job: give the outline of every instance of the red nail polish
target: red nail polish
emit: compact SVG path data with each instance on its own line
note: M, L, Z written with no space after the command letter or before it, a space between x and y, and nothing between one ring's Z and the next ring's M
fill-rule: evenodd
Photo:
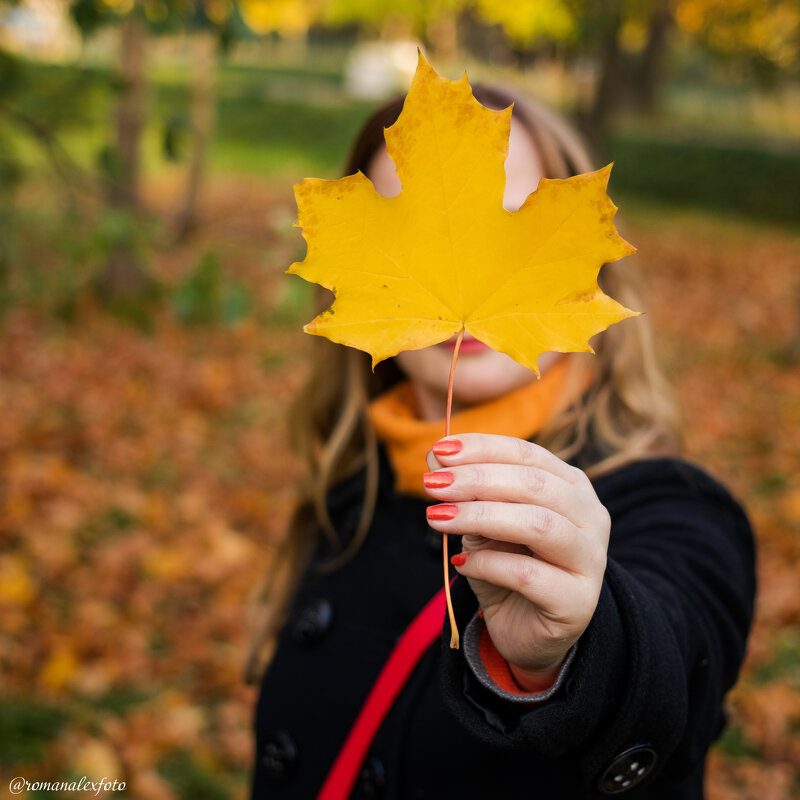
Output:
M443 488L452 484L454 480L454 476L453 473L446 471L441 471L439 472L435 472L425 473L423 476L423 483L426 488Z
M451 564L457 567L462 566L466 563L468 557L468 553L458 553L460 554L453 555L450 560Z
M447 440L441 441L433 445L432 450L435 455L440 456L445 456L454 455L461 451L462 447L462 443L457 440Z
M458 512L458 508L456 505L448 504L439 504L441 505L430 506L426 508L427 519L444 521L453 519Z

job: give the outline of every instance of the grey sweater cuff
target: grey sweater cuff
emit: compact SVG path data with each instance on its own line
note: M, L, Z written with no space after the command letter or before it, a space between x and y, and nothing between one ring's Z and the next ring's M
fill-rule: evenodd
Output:
M553 697L559 690L564 681L570 665L574 659L577 647L577 643L570 648L562 665L555 683L545 691L533 694L517 694L506 691L496 684L489 674L480 656L479 645L481 634L484 627L484 621L476 613L469 622L463 634L463 650L464 656L475 678L486 688L497 696L515 703L526 705L535 705L546 701Z

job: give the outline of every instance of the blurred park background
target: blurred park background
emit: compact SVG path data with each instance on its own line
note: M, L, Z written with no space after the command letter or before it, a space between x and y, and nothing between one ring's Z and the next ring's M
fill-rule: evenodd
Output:
M282 536L299 472L283 430L286 404L303 379L308 286L281 273L302 252L291 185L306 176L337 178L351 137L379 98L407 88L420 45L440 74L517 86L563 110L585 130L600 163L616 160L611 185L621 231L639 248L638 265L662 356L685 409L688 453L730 484L749 509L761 540L759 613L743 678L730 699L730 726L714 749L707 779L709 800L783 800L800 796L800 67L800 6L793 0L209 0L0 0L0 776L39 780L105 776L127 781L129 796L149 800L219 800L246 797L252 751L250 728L256 689L242 683L248 601Z

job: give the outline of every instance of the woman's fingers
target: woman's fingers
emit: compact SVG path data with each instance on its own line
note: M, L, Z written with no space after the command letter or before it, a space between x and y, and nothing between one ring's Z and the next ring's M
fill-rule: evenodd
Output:
M519 438L492 434L466 433L453 435L440 440L433 445L432 451L438 461L443 467L474 463L514 464L538 468L573 484L582 484L589 481L582 471L568 464L543 447Z
M570 483L552 473L537 467L500 463L471 463L457 466L447 466L423 476L424 487L432 497L442 502L459 502L478 500L539 505L561 514L579 526L590 522L583 512L587 503L592 499L587 490Z
M434 471L442 467L441 461L440 463L432 450L429 450L426 456L426 460L427 466L429 471Z
M464 535L478 535L492 540L522 545L542 559L571 572L586 574L593 573L601 566L600 561L604 560L605 550L597 536L589 536L563 516L547 508L526 504L483 501L476 501L457 504L446 504L428 507L429 525L442 533Z
M532 603L553 622L573 624L576 616L583 622L586 603L583 595L591 595L592 583L581 577L572 575L546 562L530 556L490 549L468 552L463 563L457 566L457 571L466 578L483 582L506 589L522 596Z

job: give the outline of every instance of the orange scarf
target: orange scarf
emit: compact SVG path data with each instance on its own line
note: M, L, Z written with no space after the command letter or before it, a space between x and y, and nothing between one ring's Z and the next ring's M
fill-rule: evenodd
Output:
M579 381L568 380L569 358L562 358L545 372L540 380L536 380L508 394L484 404L473 406L451 416L451 428L452 432L479 432L513 436L527 440L542 429L547 422L571 404L588 386L590 379L588 372L582 372ZM406 381L397 385L373 401L369 407L369 415L378 437L386 447L395 475L395 490L428 498L422 484L422 475L427 469L425 457L433 444L445 435L445 420L427 421L418 418L416 402L410 382Z

